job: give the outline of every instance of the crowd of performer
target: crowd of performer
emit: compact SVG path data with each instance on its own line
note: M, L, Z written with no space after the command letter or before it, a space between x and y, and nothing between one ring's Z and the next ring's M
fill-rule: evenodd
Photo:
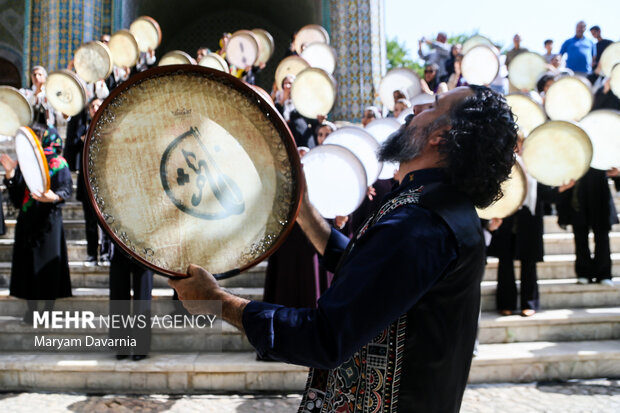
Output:
M72 196L71 170L77 173L77 199L82 202L88 253L83 262L88 266L110 266L110 300L130 300L132 287L134 299L147 301L151 299L153 273L127 258L98 227L95 213L86 193L82 167L82 150L89 126L103 99L131 76L156 64L154 51L141 54L139 63L134 68L114 67L111 76L88 86L89 104L80 114L69 118L51 108L45 97L46 68L35 66L31 72L31 88L21 90L35 110L34 130L40 138L50 167L51 190L40 196L29 193L16 162L4 154L1 159L10 201L19 212L11 273L10 295L28 300L28 310L24 316L25 322L31 322L33 311L42 305L47 309L52 307L54 299L71 296L69 266L60 207ZM618 170L602 171L591 168L583 178L560 187L550 188L538 183L530 177L530 191L522 208L512 216L483 223L493 234L488 254L499 258L497 298L497 310L505 316L519 309L522 316L531 316L541 307L537 283L536 265L543 260L543 216L551 211L550 205L555 203L560 226L571 225L575 237L576 259L575 269L579 284L596 283L612 285L609 231L618 220L607 178L619 176ZM334 275L322 266L321 257L296 223L286 242L269 259L266 274L264 297L266 302L300 308L314 308L320 296L330 285ZM611 41L601 38L601 28L594 26L589 29L597 44L584 36L586 25L579 21L574 36L564 42L559 52L554 54L554 40L544 41L545 57L549 70L538 83L537 91L528 93L543 103L545 92L558 77L568 74L582 74L590 80L595 97L593 109L620 109L620 100L610 90L610 80L601 75L598 58ZM448 44L446 33L439 33L434 41L420 40L419 55L426 63L420 83L424 93L431 95L442 93L467 85L461 70L462 53L460 44ZM274 83L271 93L275 106L289 126L302 156L308 150L323 143L326 137L337 129L336 124L327 120L329 113L312 120L302 116L296 109L291 98L291 88L296 76L285 76L279 87ZM329 224L350 238L395 186L396 179L379 180L368 188L367 198L353 215L336 217ZM361 119L362 128L382 116L395 117L414 106L404 90L395 90L394 95L394 110L390 112L381 107L369 106L364 109ZM489 88L504 94L512 90L507 79L506 67L514 57L528 49L521 47L521 38L517 33L512 50L501 56L501 70ZM265 65L231 68L232 74L252 84ZM518 307L513 259L521 260L521 299ZM224 34L216 52L223 56L229 34ZM593 258L589 248L588 232L594 231L595 249ZM198 62L211 50L202 46L195 54ZM143 359L148 351L148 346L132 355L135 360ZM66 136L61 139L57 127L66 123ZM134 310L150 314L150 306ZM109 34L99 40L109 42Z

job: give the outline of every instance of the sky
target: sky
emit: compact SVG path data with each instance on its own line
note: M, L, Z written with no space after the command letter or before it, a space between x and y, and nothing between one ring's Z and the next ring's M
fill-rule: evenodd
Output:
M418 40L423 37L434 38L438 31L445 31L449 36L477 31L497 43L504 45L504 49L512 47L512 39L515 33L519 33L522 40L520 46L544 54L543 41L549 38L554 40L554 52L558 53L564 40L574 36L576 23L580 20L585 20L587 27L586 36L592 39L589 28L595 24L601 27L603 37L616 41L620 40L620 0L456 0L385 0L385 27L387 40L397 37L400 43L405 42L412 59L417 60Z

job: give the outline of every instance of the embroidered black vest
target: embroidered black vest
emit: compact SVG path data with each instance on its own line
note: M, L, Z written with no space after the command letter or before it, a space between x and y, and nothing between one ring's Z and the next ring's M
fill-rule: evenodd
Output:
M475 338L480 300L480 283L484 267L484 246L478 217L470 201L451 187L441 183L432 183L428 185L407 189L385 203L362 226L349 245L345 255L355 246L355 242L373 225L394 210L405 205L417 204L438 214L450 228L457 242L458 258L446 276L441 280L409 311L401 316L338 368L330 370L311 369L299 412L308 413L349 412L353 413L388 412L458 412L469 369ZM436 317L428 314L444 307L453 308L462 313L457 323L463 326L433 326ZM419 335L426 330L433 331L455 342L454 356L442 346L439 356L427 347L437 345L433 340L425 340ZM435 360L429 368L423 361L428 357ZM460 363L460 367L454 368L453 363ZM464 303L470 303L464 311Z

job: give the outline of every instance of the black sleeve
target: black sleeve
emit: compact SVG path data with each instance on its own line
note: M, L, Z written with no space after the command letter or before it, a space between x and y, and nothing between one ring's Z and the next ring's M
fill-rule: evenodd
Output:
M15 171L15 175L10 180L5 177L4 182L9 194L9 198L11 202L15 208L20 209L22 206L25 193L26 185L18 165Z
M64 201L68 200L71 196L73 190L73 186L71 174L68 167L64 167L56 172L51 178L51 190L61 197Z

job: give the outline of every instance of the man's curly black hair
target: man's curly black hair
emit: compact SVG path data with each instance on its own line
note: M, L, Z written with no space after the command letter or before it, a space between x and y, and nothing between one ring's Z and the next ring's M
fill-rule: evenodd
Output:
M466 98L452 109L449 116L451 128L443 134L443 140L438 149L447 163L446 173L449 182L468 195L477 208L485 208L502 196L501 185L508 177L514 162L514 151L517 141L517 127L511 111L504 98L499 94L486 87L469 85L475 95Z

